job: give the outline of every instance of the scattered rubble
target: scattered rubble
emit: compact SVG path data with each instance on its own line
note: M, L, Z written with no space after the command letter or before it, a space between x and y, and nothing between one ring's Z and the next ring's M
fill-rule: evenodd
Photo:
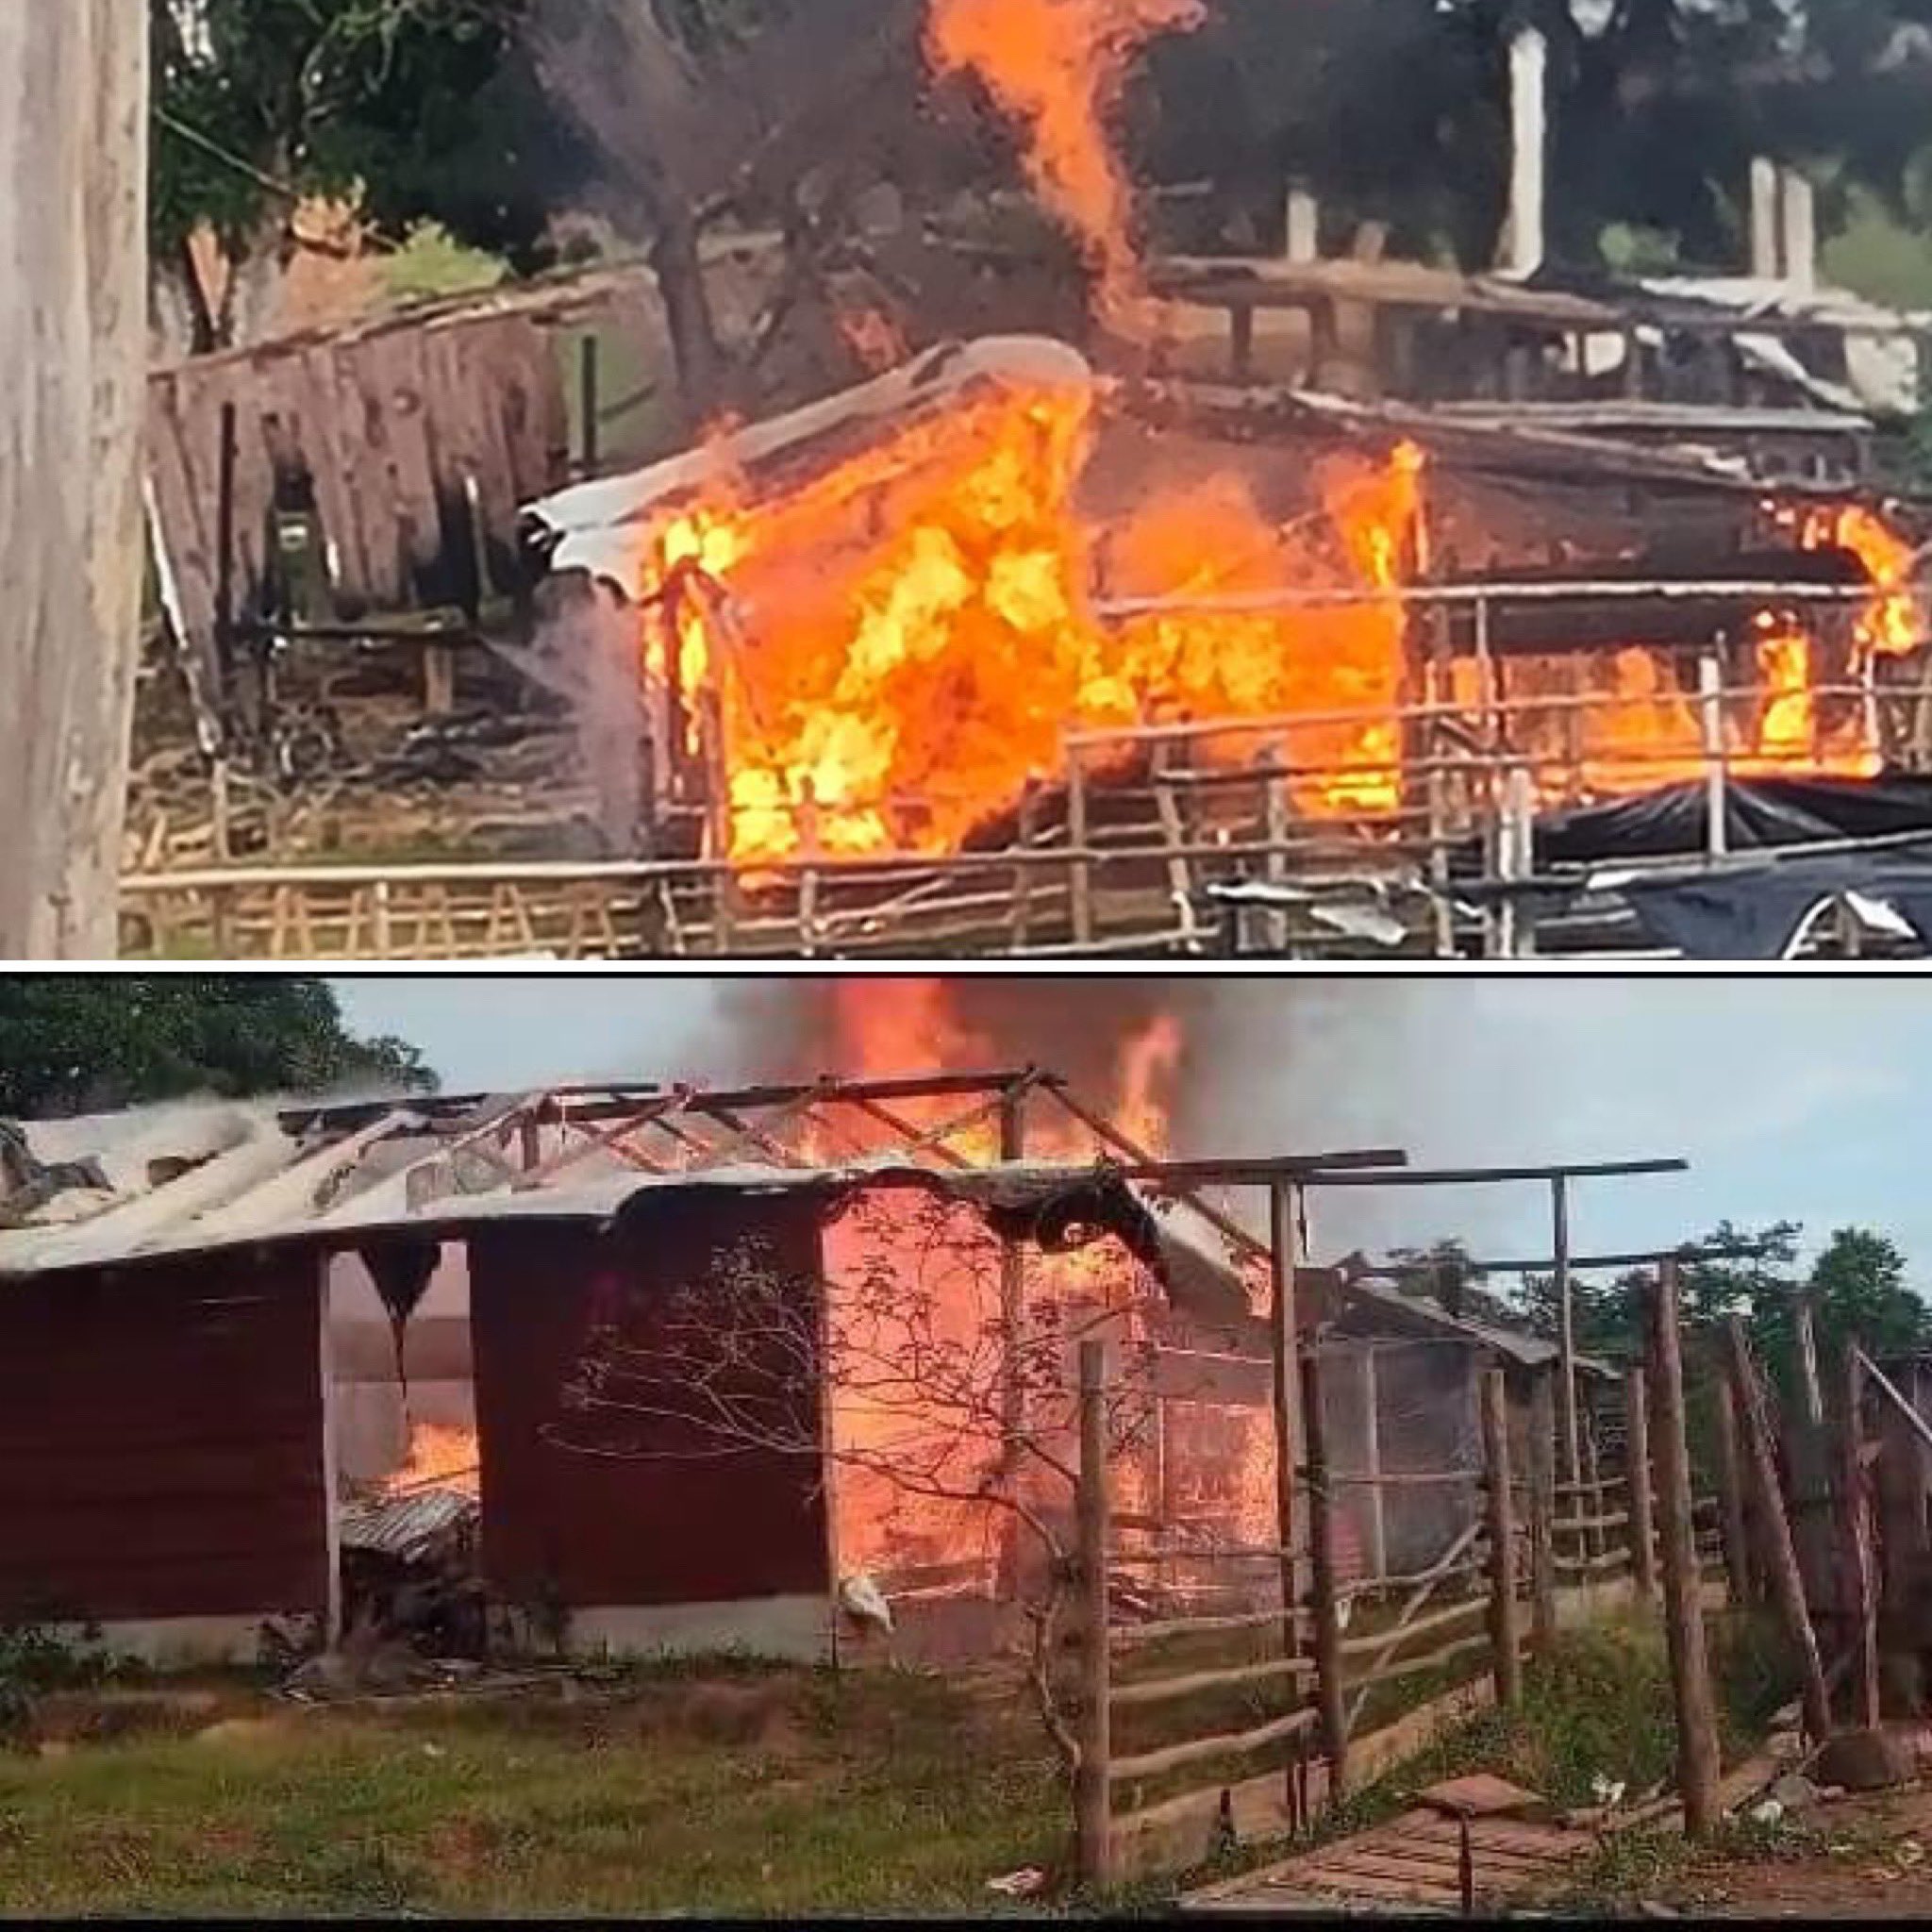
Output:
M1008 1896L1022 1897L1037 1895L1045 1889L1047 1881L1045 1873L1038 1868L1028 1867L987 1881L987 1890Z

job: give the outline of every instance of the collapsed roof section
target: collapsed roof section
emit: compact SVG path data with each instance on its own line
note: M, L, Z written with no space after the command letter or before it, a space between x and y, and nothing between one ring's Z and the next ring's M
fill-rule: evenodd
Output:
M1249 1311L1241 1274L1217 1256L1219 1217L1183 1198L1154 1205L1108 1157L1142 1152L1102 1117L1061 1096L1084 1141L1058 1140L1056 1159L999 1158L978 1133L1028 1093L1063 1094L1057 1075L1026 1071L723 1089L640 1085L277 1108L272 1104L190 1103L13 1127L15 1154L0 1207L0 1278L134 1265L166 1257L297 1241L361 1253L439 1241L512 1220L620 1225L673 1192L808 1193L828 1217L862 1191L903 1188L970 1205L998 1236L1058 1253L1110 1234L1146 1267L1175 1305L1217 1321ZM922 1123L904 1109L944 1103L943 1117Z

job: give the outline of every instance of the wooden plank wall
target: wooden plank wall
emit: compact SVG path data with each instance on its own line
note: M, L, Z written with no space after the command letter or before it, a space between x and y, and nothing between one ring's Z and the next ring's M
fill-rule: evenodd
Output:
M339 615L459 601L470 583L468 533L462 515L464 475L475 478L492 555L507 562L520 505L567 481L568 421L555 331L637 302L637 287L608 277L566 303L482 306L399 317L342 334L303 336L153 372L148 382L148 448L155 513L192 641L211 638L215 619L221 423L225 404L238 410L235 509L237 609L242 609L262 574L264 532L279 470L307 476L325 535L334 549Z

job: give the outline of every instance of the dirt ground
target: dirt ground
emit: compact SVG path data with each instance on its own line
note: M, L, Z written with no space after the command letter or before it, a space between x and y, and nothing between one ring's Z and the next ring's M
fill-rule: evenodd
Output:
M1840 1799L1808 1815L1801 1828L1760 1853L1699 1861L1661 1895L1677 1911L1695 1916L1840 1919L1932 1919L1932 1788L1922 1785L1902 1791Z

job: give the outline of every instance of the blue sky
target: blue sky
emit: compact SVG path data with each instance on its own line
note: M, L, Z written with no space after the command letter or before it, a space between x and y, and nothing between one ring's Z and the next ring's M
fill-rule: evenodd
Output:
M1579 1183L1572 1215L1578 1250L1636 1248L1685 1240L1726 1217L1739 1224L1800 1220L1813 1243L1842 1224L1878 1226L1902 1243L1921 1289L1932 1289L1932 1206L1922 1177L1932 1154L1932 978L1839 975L1824 976L1465 977L1221 981L1187 1077L1217 1125L1175 1153L1241 1155L1348 1144L1405 1145L1417 1165L1462 1165L1682 1155L1693 1163L1689 1175ZM346 977L336 981L348 1020L360 1030L395 1032L418 1043L452 1089L512 1089L574 1078L752 1075L722 1018L720 981L657 974L646 977ZM1329 1194L1316 1203L1314 1239L1318 1257L1459 1232L1480 1252L1547 1253L1547 1191L1535 1186Z

